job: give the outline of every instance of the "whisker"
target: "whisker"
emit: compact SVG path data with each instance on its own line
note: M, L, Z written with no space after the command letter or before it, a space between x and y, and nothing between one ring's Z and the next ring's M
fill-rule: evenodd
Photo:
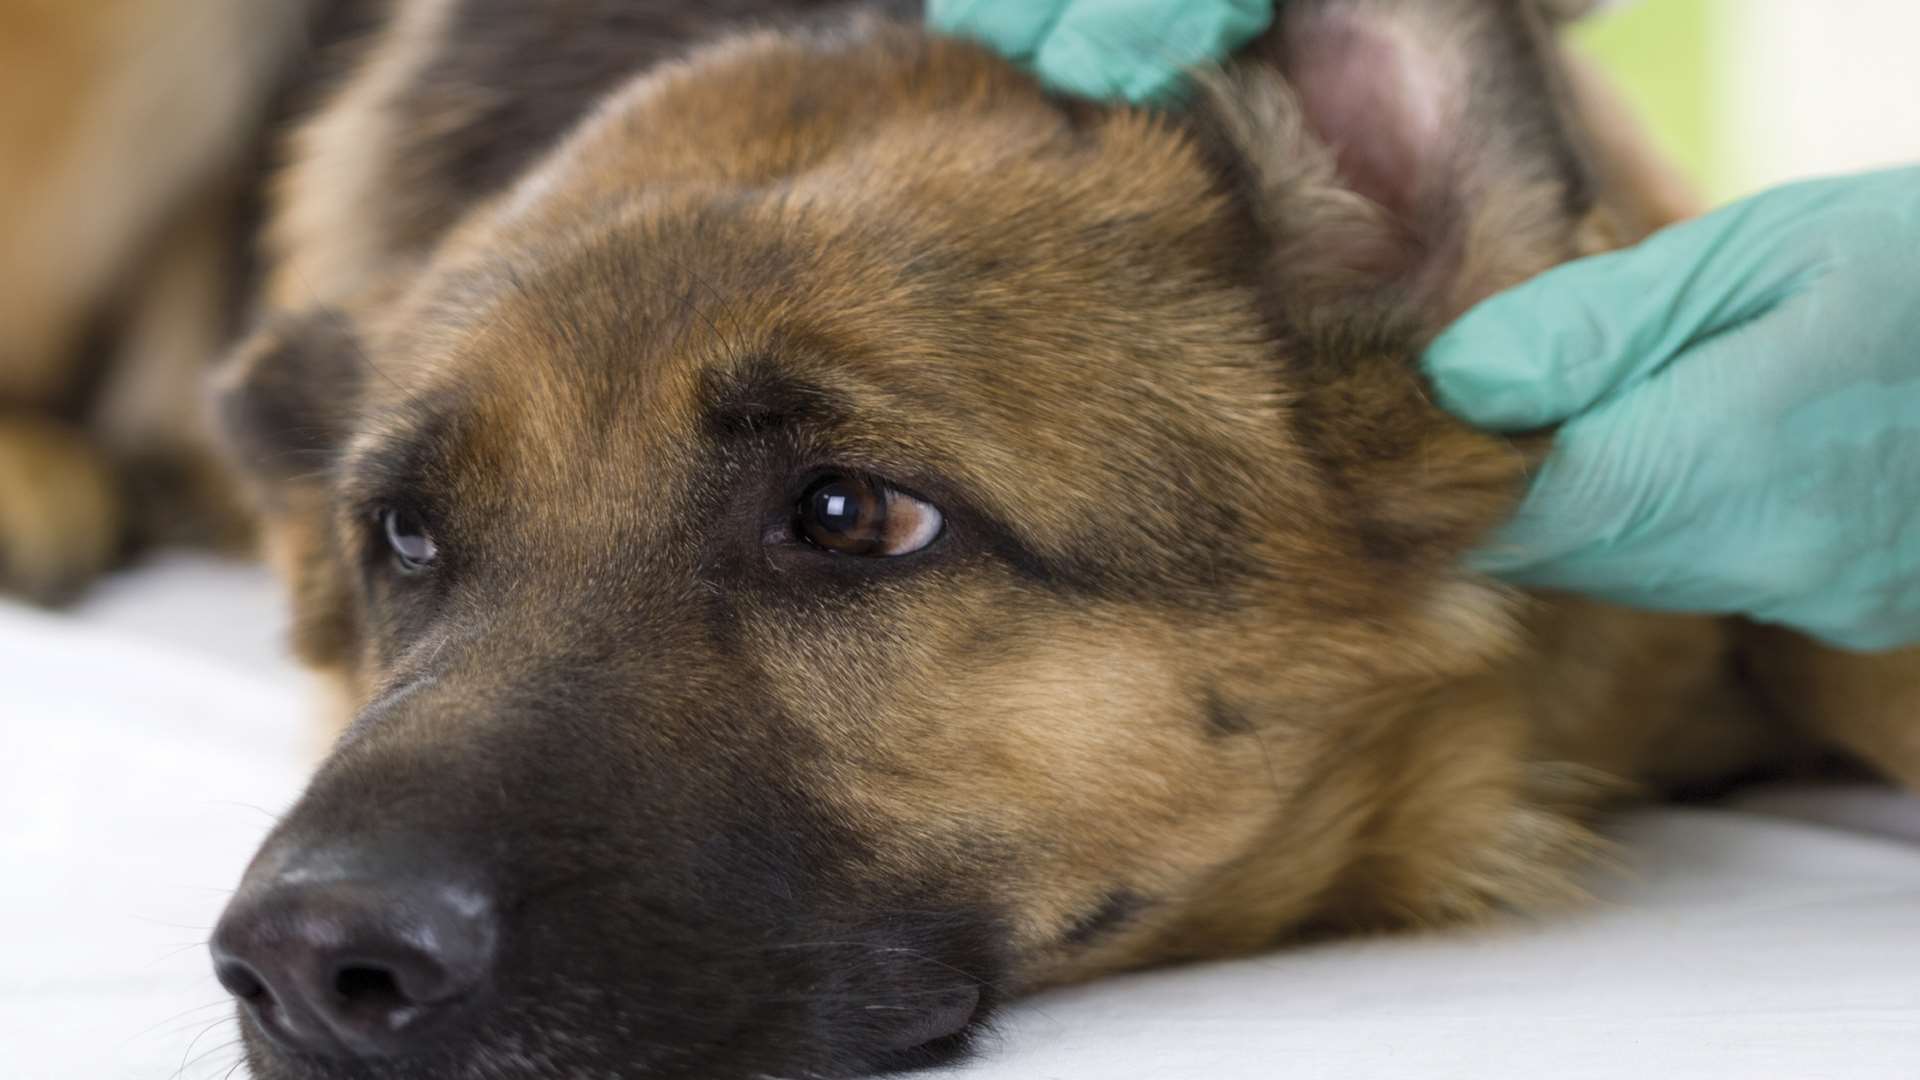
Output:
M150 962L147 966L151 967L165 962L187 951L206 947L211 944L209 938L196 941L185 943L172 948Z
M210 800L204 805L237 807L254 811L265 817L270 821L277 824L282 820L284 815L267 809L256 804L234 800Z
M228 1020L224 1017L210 1023L190 1040L182 1055L181 1063L172 1075L175 1080L184 1075L186 1068L197 1059L193 1057L193 1050L206 1035L220 1027Z
M189 1062L184 1063L182 1069L182 1075L186 1068L196 1065L222 1052L232 1050L242 1045L242 1039L237 1037L229 1041L209 1048Z
M164 1026L183 1019L192 1014L229 1004L226 1000L220 1000L190 1008L162 1019L135 1033L127 1038L126 1042L129 1043L151 1033ZM189 1023L199 1023L198 1018Z
M128 918L140 922L155 926L187 931L211 933L214 928L210 926L178 924L129 913Z

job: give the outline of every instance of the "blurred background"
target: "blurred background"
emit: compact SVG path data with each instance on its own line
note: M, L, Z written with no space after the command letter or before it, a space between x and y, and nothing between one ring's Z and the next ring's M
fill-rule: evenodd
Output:
M1612 74L1658 142L1709 200L1716 204L1792 178L1920 161L1920 4L1910 0L1616 0L1574 29L1575 46Z

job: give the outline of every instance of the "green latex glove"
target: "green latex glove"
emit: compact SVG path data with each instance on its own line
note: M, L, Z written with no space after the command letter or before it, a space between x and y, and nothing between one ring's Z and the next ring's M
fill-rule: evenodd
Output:
M1661 232L1637 247L1564 266L1477 306L1435 342L1423 361L1443 406L1476 425L1509 431L1563 425L1516 518L1471 560L1474 567L1520 584L1571 590L1646 608L1739 614L1796 628L1843 647L1877 649L1920 643L1920 168L1786 186Z
M1153 103L1179 95L1189 69L1222 60L1266 29L1273 19L1274 0L928 0L928 21L939 32L977 39L1013 61L1031 69L1052 89L1091 98Z

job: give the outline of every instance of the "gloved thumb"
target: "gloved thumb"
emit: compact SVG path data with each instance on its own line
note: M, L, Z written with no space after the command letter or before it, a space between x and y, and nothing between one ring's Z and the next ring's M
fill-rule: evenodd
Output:
M1471 424L1498 430L1528 430L1561 423L1657 373L1690 348L1765 315L1818 277L1818 265L1768 218L1807 211L1806 201L1760 198L1666 229L1638 246L1565 264L1477 305L1441 335L1427 350L1422 363L1442 406Z

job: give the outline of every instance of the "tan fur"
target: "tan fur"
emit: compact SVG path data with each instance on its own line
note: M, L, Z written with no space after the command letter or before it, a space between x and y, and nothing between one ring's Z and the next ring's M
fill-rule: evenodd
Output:
M1461 544L1505 511L1530 454L1443 421L1395 363L1355 361L1341 378L1279 394L1263 380L1253 296L1217 283L1222 206L1205 196L1162 197L1206 189L1194 147L1156 120L1127 112L1094 121L1074 152L1051 154L1061 120L964 48L936 45L911 67L880 51L848 53L824 83L809 50L778 34L739 38L632 84L512 191L473 211L420 270L421 256L355 216L355 177L380 177L382 105L435 32L435 5L405 18L356 83L297 142L307 162L282 184L276 297L339 307L365 334L375 403L457 386L480 401L486 442L459 500L508 507L528 490L598 490L563 433L575 392L565 370L534 359L558 349L537 292L510 293L469 330L438 330L444 276L501 259L561 259L592 207L627 206L599 228L666 228L715 193L783 179L785 198L754 221L808 252L767 292L747 272L751 256L709 258L685 287L726 299L635 368L647 372L646 408L604 473L673 460L691 422L696 375L804 318L831 363L785 362L850 401L880 470L904 444L1024 527L1041 552L1067 552L1087 522L1136 499L1104 436L1144 407L1240 462L1230 467L1282 517L1258 529L1262 565L1297 568L1231 618L1123 604L1031 607L992 579L901 595L886 618L911 632L853 655L749 617L773 692L842 757L814 782L872 841L878 880L950 875L922 857L966 841L1018 856L975 868L1028 956L1019 981L1032 986L1147 962L1239 952L1320 930L1436 924L1571 898L1566 872L1596 847L1578 819L1634 776L1712 774L1759 752L1722 669L1728 646L1715 624L1519 598L1433 565L1375 584L1325 569L1347 558L1300 522L1302 508L1334 497L1273 466L1300 457L1278 418L1293 409L1344 419L1327 436L1346 484L1395 527ZM1631 227L1629 211L1551 241L1546 193L1504 192L1465 224L1447 312ZM1365 233L1378 211L1339 189L1284 90L1234 84L1234 136L1275 167L1260 182L1278 194L1316 193L1311 243L1341 214ZM921 249L997 258L991 328L901 291L897 264L862 255L861 231L873 220L909 222ZM1131 349L1156 351L1165 374L1140 400L995 351L995 340L1019 341L1025 359L1050 338L1093 366L1126 366ZM304 515L274 516L313 625L348 626L318 599L338 589ZM1093 951L1058 950L1062 930L1120 888L1154 898L1154 911ZM1130 277L1124 255L1080 249L1074 229L1125 216L1153 274ZM891 389L972 355L982 366L928 402ZM1209 692L1249 718L1253 737L1221 740L1197 716ZM1328 617L1340 607L1379 611L1375 587L1424 596L1382 624ZM363 702L391 685L377 659L343 654ZM1327 303L1350 283L1337 271L1307 284ZM784 103L804 94L813 107L806 125L790 126ZM1090 441L1052 419L1082 414ZM577 507L619 503L611 488Z
M1910 648L1876 655L1851 653L1828 648L1781 630L1751 629L1748 636L1753 677L1768 691L1771 700L1793 724L1858 756L1862 761L1911 788L1920 789L1920 649Z
M697 705L752 681L805 750L772 762L861 839L858 875L878 891L915 883L1004 919L1013 987L1035 987L1155 962L1238 953L1321 933L1438 925L1574 900L1571 871L1600 847L1585 826L1598 807L1636 790L1712 784L1832 741L1915 783L1915 658L1850 659L1705 619L1632 613L1565 597L1524 595L1460 569L1461 555L1509 513L1546 442L1472 432L1427 401L1408 346L1481 298L1570 258L1635 240L1683 204L1591 78L1549 65L1546 101L1516 101L1497 79L1437 106L1468 137L1446 164L1447 213L1422 237L1350 184L1294 84L1315 6L1212 83L1208 132L1145 111L1059 105L983 50L865 18L826 34L740 32L625 82L506 187L478 196L438 188L410 149L472 133L477 99L454 92L408 124L399 108L454 29L452 0L408 2L323 110L291 135L266 237L268 317L225 366L219 389L276 567L293 585L296 648L386 733L355 743L356 761L453 753L523 686L585 654L641 710L605 736L609 755L698 755ZM820 586L813 606L727 585L717 558L694 558L676 500L722 470L710 453L713 388L749 384L769 369L832 400L809 435L839 466L937 486L1011 535L954 517L963 556L874 582ZM133 321L142 329L102 413L117 441L0 417L0 573L15 583L71 581L107 562L125 505L110 458L161 444L192 458L202 429L181 360L208 348L218 232L180 198L177 179L140 215L183 220ZM494 591L416 637L397 637L364 553L379 550L380 457L444 402L458 402L420 485L504 553ZM1429 50L1441 74L1472 70L1473 47L1512 16L1523 44L1544 31L1531 8L1454 1L1418 10L1402 46ZM41 281L81 298L18 345L17 382L43 398L72 306L93 303L98 267ZM1586 214L1537 151L1542 125L1606 164ZM734 602L723 659L689 626L715 592ZM78 113L20 129L19 145L83 137ZM189 157L212 184L225 143L205 131ZM1091 914L1136 902L1105 936L1082 939ZM230 139L237 112L208 120Z
M270 220L263 242L269 261L265 302L278 309L299 310L321 300L380 290L383 281L411 267L394 265L397 252L364 207L381 198L382 185L391 180L376 170L378 152L394 140L387 108L391 96L408 80L417 77L427 50L443 30L452 4L444 0L397 4L393 22L358 67L356 75L288 141L287 155L304 167L281 172L273 182L276 204L283 209Z
M14 486L7 514L14 526L0 530L0 588L48 600L69 593L105 568L137 521L122 503L134 490L119 477L129 442L140 457L156 450L146 439L159 425L171 429L158 455L174 454L183 470L207 472L206 423L193 423L202 368L219 347L228 302L187 295L211 273L228 289L230 239L221 240L228 211L207 212L208 204L231 205L234 179L262 115L268 89L297 40L305 3L244 0L8 0L0 5L0 236L0 412L34 413L33 424L66 426L62 452L90 495L65 506L58 488ZM83 371L101 364L150 373L98 422L71 408ZM88 337L122 297L131 297L127 354L117 359L82 355ZM23 469L23 459L0 468Z
M31 586L36 594L55 599L74 587L76 573L96 572L111 561L120 529L120 494L93 447L64 426L36 418L0 418L0 533L7 541L0 549L0 572L9 581Z

